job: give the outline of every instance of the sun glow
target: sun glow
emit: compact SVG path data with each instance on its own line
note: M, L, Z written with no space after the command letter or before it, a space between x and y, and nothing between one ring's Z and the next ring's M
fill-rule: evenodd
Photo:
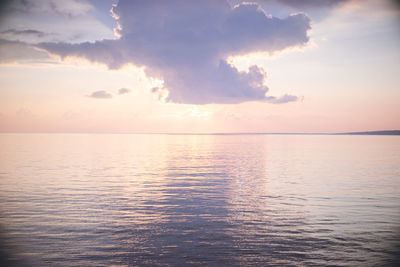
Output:
M214 112L209 111L205 111L199 110L199 108L195 106L196 107L191 107L190 109L185 112L185 116L187 117L204 118L210 117L213 113Z

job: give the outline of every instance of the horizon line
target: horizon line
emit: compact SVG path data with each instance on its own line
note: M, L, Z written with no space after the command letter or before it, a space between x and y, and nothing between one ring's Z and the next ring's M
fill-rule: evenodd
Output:
M133 134L166 135L400 135L400 130L374 130L370 131L343 132L330 132L326 133L322 132L200 132L196 133L186 132L87 132L81 131L72 132L65 131L67 132L44 132L46 131L40 132L0 132L0 134Z

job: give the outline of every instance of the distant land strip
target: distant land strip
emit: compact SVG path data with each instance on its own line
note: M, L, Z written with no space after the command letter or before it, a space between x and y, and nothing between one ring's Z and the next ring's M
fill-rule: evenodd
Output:
M356 132L338 133L336 134L343 135L400 135L400 130L385 130L381 131L374 131Z
M313 133L292 133L278 132L274 133L262 132L256 133L258 132L248 132L218 133L162 133L160 134L174 135L400 135L400 130L383 130L379 131L372 131L354 132L332 133L317 133L319 132ZM151 133L154 134L158 134L160 133Z
M332 133L317 133L319 132L313 133L292 133L278 132L274 133L262 132L256 133L258 132L248 132L218 133L150 133L153 134L157 134L178 135L400 135L400 130L382 130L380 131L372 131L354 132Z

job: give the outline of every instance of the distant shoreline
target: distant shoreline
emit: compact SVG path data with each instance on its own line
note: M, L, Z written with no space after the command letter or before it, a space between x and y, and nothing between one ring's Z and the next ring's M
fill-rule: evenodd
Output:
M386 130L382 131L374 131L356 132L338 133L336 134L343 135L400 135L400 130Z

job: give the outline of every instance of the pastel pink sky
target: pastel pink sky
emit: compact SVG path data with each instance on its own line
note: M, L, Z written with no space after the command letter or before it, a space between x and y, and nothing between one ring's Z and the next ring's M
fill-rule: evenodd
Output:
M390 1L367 0L301 1L258 0L253 4L244 4L239 1L187 1L185 5L180 0L153 2L140 1L76 0L61 1L52 6L49 1L29 1L30 9L21 1L12 1L3 7L0 22L0 132L22 132L165 133L270 132L339 132L400 129L400 15L398 7ZM113 18L110 11L114 3Z

